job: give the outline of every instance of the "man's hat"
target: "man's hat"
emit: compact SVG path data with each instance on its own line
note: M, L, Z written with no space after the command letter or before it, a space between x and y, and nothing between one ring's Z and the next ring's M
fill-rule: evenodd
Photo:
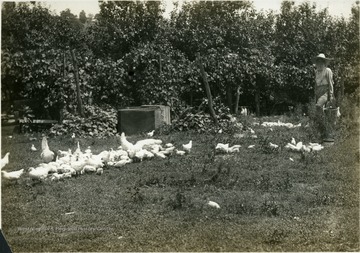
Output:
M313 58L313 62L315 63L318 59L322 59L323 60L327 63L332 60L334 59L330 58L326 58L325 54L321 53L320 54Z

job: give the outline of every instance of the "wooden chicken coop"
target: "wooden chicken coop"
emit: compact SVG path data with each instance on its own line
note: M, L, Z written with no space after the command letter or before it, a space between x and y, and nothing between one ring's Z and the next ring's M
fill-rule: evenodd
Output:
M123 132L127 135L135 134L144 132L148 132L158 128L162 125L171 123L170 116L170 107L161 105L144 105L139 107L130 107L118 110L118 121L117 130L119 133Z

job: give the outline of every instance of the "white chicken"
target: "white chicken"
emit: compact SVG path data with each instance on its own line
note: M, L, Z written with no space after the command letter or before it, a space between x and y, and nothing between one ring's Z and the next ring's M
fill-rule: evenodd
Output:
M181 156L185 155L186 152L181 150L175 150L175 152L177 155L181 155Z
M73 156L71 154L58 158L58 160L63 162L64 163L70 164L73 160Z
M93 157L89 158L91 157L87 157L86 159L85 157L85 164L91 166L95 167L96 168L103 167L104 165L101 158L99 160L98 156L95 160Z
M240 150L241 145L234 145L230 147L229 146L229 151L228 152L230 153L239 152Z
M220 151L227 152L229 151L229 144L218 143L215 148L215 149Z
M167 155L172 154L174 152L175 148L176 147L171 147L167 148L164 150L160 152L162 152Z
M154 145L158 145L162 144L162 141L158 139L143 139L145 140L141 140L135 143L137 144L134 145L134 149L135 147L136 151L139 151L141 149L145 149L150 148Z
M62 164L64 163L64 162L60 160L57 158L56 157L55 161L48 163L49 165L53 165L58 167Z
M270 142L269 144L271 148L277 149L279 146L280 145L274 144Z
M170 155L170 153L171 155L173 151L167 150L164 150L157 152L160 153L166 156Z
M122 167L126 165L127 164L132 162L132 159L127 159L129 160L121 160L117 162L116 162L112 165L115 167Z
M309 145L305 145L301 142L299 142L295 145L294 145L291 143L286 143L288 144L284 147L290 149L294 151L302 151L307 152L323 150L321 149L325 148L321 145L317 143L309 143Z
M229 152L230 153L240 152L240 150L237 146L236 148L232 148Z
M89 145L85 151L84 151L86 155L91 156L92 153L91 148Z
M22 170L8 172L4 171L1 171L2 175L2 177L8 180L16 180L20 178L23 174L24 173L24 169L20 169Z
M160 145L153 145L151 150L149 151L152 152L154 154L158 153L159 151L160 153L161 147Z
M154 156L155 155L151 152L147 150L144 150L144 158L153 158Z
M64 157L72 154L72 152L70 148L68 151L64 151L60 150L57 151L57 156L61 158L62 157Z
M59 181L59 180L64 178L64 174L53 173L50 177L50 180L53 181Z
M285 146L285 148L290 149L294 151L300 151L302 147L302 143L301 142L297 143L300 145L294 145L290 143L286 143L288 144Z
M47 163L53 160L54 159L54 155L55 155L53 151L50 150L48 144L46 136L44 136L42 140L42 150L41 157L44 162Z
M294 139L292 136L291 143L292 145L296 145L295 137Z
M6 166L9 162L9 158L10 152L7 152L3 158L1 160L1 169Z
M302 149L303 145L303 143L302 142L298 142L296 145L296 150L299 151Z
M60 167L53 164L40 163L38 167L41 167L48 170L49 173L54 173L58 171L58 167Z
M124 156L128 157L128 153L126 151L122 150L116 150L115 153L114 158L117 159L122 159L120 158Z
M69 164L62 164L58 169L58 173L64 173L71 172L75 171L76 172Z
M64 161L60 160L58 156L57 156L54 162L50 162L56 164L58 166L59 166L65 163Z
M86 165L86 161L84 159L80 159L76 161L72 161L70 165L77 173L78 175L80 172L80 175L82 171L84 166Z
M72 175L76 175L77 173L75 169L71 167L67 167L69 168L65 168L65 173L63 174L70 173Z
M127 140L124 132L123 132L120 137L121 142L121 146L125 151L132 150L134 149L134 145L128 141Z
M90 165L86 165L83 167L83 171L88 173L91 172L96 172L97 170L95 166Z
M309 153L310 151L311 153L312 148L313 147L309 146L303 145L301 150L302 150Z
M49 172L48 168L42 167L38 167L36 168L30 167L28 171L28 176L33 179L42 180L48 177Z
M296 150L296 145L290 144L292 143L287 143L287 146L286 144L285 148L293 150Z
M109 151L109 156L108 160L112 162L115 161L115 157L117 153L118 152L114 151L111 147L110 153Z
M131 159L134 158L137 151L138 150L133 149L132 150L128 150L128 155Z
M70 172L65 172L67 173L63 173L63 178L71 178L73 174Z
M82 155L82 152L80 147L79 140L77 143L77 147L75 151L74 150L74 155Z
M97 155L92 155L92 159L99 160L101 160L105 162L109 162L110 158L109 160L110 156L110 152L105 150L106 151L103 151Z
M123 155L119 157L119 160L127 160L131 158L126 154L127 155Z
M154 154L154 155L163 159L167 158L165 157L167 156L163 153L162 152L164 151L161 151Z
M172 147L166 147L165 150L172 151L176 150L175 149L175 146L170 146Z
M97 176L98 175L102 175L103 173L103 168L98 168L96 171Z
M142 149L140 150L135 153L135 157L141 161L144 159L145 155L145 151L146 150Z
M213 201L208 201L207 204L208 205L217 209L220 209L220 205L217 203Z
M37 151L36 147L34 145L33 143L30 149L30 150L34 152Z
M175 146L171 143L166 143L165 146L166 148L170 148Z
M219 150L226 153L230 153L239 152L239 147L240 149L241 145L234 145L230 147L229 148L229 144L226 144L218 143L216 147L214 148L217 150Z
M149 132L148 131L147 136L152 137L154 134L155 130L153 130Z
M312 150L315 151L319 151L323 149L325 147L323 146L319 144L320 145L312 146Z
M185 152L186 151L187 153L191 153L190 152L192 148L192 140L190 140L190 142L186 144L184 144L182 145Z
M242 115L246 115L244 116L248 115L248 111L247 108L243 108L245 107L241 108L241 112L239 113Z

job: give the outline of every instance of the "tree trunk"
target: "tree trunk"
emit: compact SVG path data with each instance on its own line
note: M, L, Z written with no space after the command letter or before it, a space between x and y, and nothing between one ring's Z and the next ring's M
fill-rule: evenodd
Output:
M66 51L64 51L63 56L63 78L67 77L66 76Z
M239 100L240 94L240 86L238 86L237 89L236 96L235 105L234 112L236 116L238 113Z
M227 103L231 113L233 112L233 108L232 107L233 103L232 100L233 102L232 98L233 94L232 93L231 85L227 84L226 87L226 89Z
M260 115L260 96L259 91L260 90L256 89L255 97L256 109L256 114L258 118Z
M218 123L215 112L213 108L213 102L211 93L209 85L207 80L207 76L203 66L201 58L199 53L197 53L197 61L199 65L200 70L203 80L207 97L208 99L208 103L210 114L216 126L218 126Z
M59 103L59 108L58 106L59 114L59 122L62 123L64 118L65 102L66 101L62 100ZM63 53L63 70L62 68L63 74L62 72L64 80L66 77L66 50L64 50ZM63 88L60 88L60 92L64 93L64 92Z
M256 111L256 116L259 117L260 115L260 92L259 83L258 83L259 81L257 77L256 76L255 83L255 95Z
M160 77L162 73L162 61L161 54L159 54L159 73Z
M74 50L70 50L72 59L73 60L74 70L75 80L76 88L77 106L78 112L81 117L84 117L84 112L81 98L80 93L80 92L79 73L77 61Z

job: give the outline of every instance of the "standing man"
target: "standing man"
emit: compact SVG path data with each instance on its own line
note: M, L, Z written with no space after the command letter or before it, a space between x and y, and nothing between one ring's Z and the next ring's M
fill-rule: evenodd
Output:
M326 67L331 59L326 57L322 52L314 58L315 66L316 67L315 74L315 79L316 83L315 86L316 108L316 118L318 125L319 130L321 134L322 141L332 142L334 141L333 136L332 122L329 122L329 118L325 117L324 110L324 106L326 110L331 108L334 102L334 87L333 74L330 68Z

